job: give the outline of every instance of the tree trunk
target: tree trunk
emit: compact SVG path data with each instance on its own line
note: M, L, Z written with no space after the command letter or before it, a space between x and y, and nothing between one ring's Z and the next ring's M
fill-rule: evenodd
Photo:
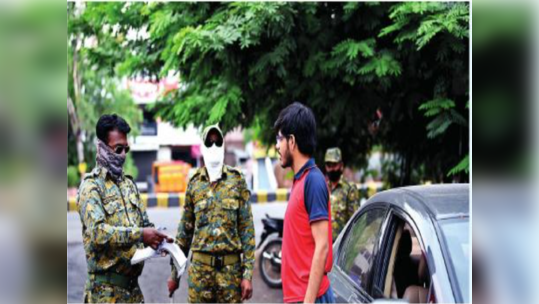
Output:
M79 122L78 117L76 113L72 99L68 97L67 103L68 113L73 131L75 135L78 161L79 164L84 162L85 161L84 154L84 147L82 137L82 131Z
M79 38L77 37L73 44L73 78L74 100L72 100L68 95L67 105L69 118L75 135L76 141L76 147L77 151L78 163L81 164L85 162L84 151L84 147L82 130L75 107L75 103L80 102L80 80L78 68L78 56L77 51L79 42ZM84 173L81 172L81 180Z

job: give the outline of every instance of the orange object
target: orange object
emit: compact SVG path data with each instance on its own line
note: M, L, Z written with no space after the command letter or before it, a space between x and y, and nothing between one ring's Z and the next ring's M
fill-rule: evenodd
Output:
M152 177L155 182L155 193L185 192L187 187L187 183L188 173L191 166L190 164L182 161L172 161L170 162L157 162L153 163L152 168Z

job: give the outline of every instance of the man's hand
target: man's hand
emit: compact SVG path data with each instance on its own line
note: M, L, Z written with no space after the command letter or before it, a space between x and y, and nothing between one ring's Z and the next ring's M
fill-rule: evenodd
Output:
M170 276L167 282L169 294L169 297L172 297L173 293L177 290L179 286L178 285L178 281L175 280L171 277Z
M144 228L143 231L143 243L148 246L152 247L153 249L157 249L162 240L166 238L167 242L172 243L173 239L155 229L156 228Z
M244 279L243 279L241 283L242 297L242 301L249 300L252 296L252 285L251 281Z

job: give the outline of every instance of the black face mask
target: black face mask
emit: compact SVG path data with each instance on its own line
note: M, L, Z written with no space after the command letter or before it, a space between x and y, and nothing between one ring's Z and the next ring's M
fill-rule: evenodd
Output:
M342 172L341 170L335 171L329 171L327 172L329 180L333 182L338 182L342 174Z

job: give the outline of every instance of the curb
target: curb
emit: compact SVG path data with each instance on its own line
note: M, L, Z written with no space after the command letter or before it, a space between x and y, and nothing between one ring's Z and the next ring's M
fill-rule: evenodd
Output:
M155 193L151 194L143 193L140 196L141 200L146 208L152 208L156 207L161 208L174 208L183 206L185 202L185 193ZM250 200L252 204L264 204L278 202L288 201L290 196L290 189L282 188L275 191L258 191L252 194ZM375 185L363 186L358 187L362 197L367 198L383 190L381 187L376 187ZM68 199L67 205L68 211L78 211L75 196Z
M146 208L151 208L155 207L162 208L173 208L183 206L185 202L185 193L156 193L152 194L142 193L140 196L141 200ZM258 191L252 194L250 200L252 204L263 204L277 202L288 201L290 194L290 189L278 189L275 191ZM75 196L68 199L67 205L68 211L78 211Z

